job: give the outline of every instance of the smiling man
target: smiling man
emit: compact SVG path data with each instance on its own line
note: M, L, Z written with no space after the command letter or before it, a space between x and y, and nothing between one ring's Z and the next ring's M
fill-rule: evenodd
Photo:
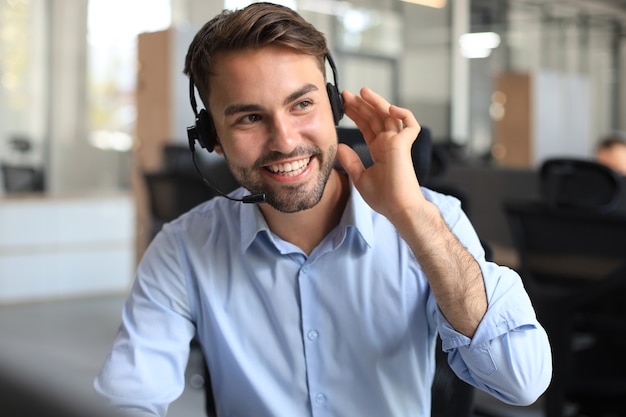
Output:
M332 190L338 187L338 174L332 175L336 157L337 140L325 84L324 75L317 56L294 54L293 50L278 46L269 46L261 49L250 49L233 52L217 52L210 82L211 90L208 103L215 122L217 137L227 137L232 140L218 142L215 147L216 152L224 154L234 177L247 189L265 193L269 205L260 206L262 211L275 209L285 213L298 212L315 207L321 201L327 181Z
M206 107L198 113L192 132L204 147L223 155L241 187L229 196L236 200L250 194L264 196L264 203L256 205L218 198L203 204L165 226L150 245L139 266L113 349L94 385L116 407L137 415L165 416L168 405L182 393L191 338L198 338L210 371L218 416L331 416L388 417L430 416L436 334L440 334L452 368L462 379L510 404L531 404L547 388L551 373L550 346L517 273L487 261L478 237L456 199L422 188L415 177L410 149L421 128L411 111L393 105L366 87L356 95L347 91L340 94L325 78L325 62L331 60L324 36L289 8L258 2L236 12L224 11L200 29L189 48L185 69ZM358 125L375 163L366 169L353 149L337 143L336 125L343 112Z

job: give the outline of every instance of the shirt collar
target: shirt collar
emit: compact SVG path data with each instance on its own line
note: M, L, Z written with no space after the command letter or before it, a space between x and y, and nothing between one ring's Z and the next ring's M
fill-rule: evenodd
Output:
M243 254L258 236L256 235L265 234L271 239L271 235L268 224L267 224L263 215L257 204L242 204L240 209L241 239L241 250Z
M361 238L367 246L373 246L374 237L373 226L373 211L370 207L364 200L352 182L350 180L351 194L340 222L339 226L342 231L341 235L343 239L349 229L353 229L358 232Z

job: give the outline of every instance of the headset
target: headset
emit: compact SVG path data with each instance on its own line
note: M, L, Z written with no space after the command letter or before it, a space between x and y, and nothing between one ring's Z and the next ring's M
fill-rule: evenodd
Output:
M193 80L193 76L189 76L189 94L191 106L195 116L195 124L187 128L188 137L191 147L197 141L201 147L206 149L211 153L217 143L217 135L212 118L208 111L205 109L198 110L195 92L195 85ZM328 62L333 74L333 83L327 82L326 87L331 106L334 122L337 126L344 115L344 107L343 100L339 91L337 78L337 70L333 59L329 53L325 57Z
M195 158L195 142L197 141L201 147L212 153L217 143L217 133L210 113L205 108L198 110L195 92L196 88L193 80L193 76L190 73L189 80L189 97L191 105L195 118L195 124L191 126L187 127L187 135L193 162L196 169L205 184L222 196L234 201L238 201L246 203L260 203L265 202L265 194L257 194L245 196L241 199L232 198L219 190L202 175ZM332 71L333 77L333 83L327 82L326 88L330 103L334 122L337 127L344 114L344 104L338 86L338 81L337 70L333 59L329 52L324 56Z

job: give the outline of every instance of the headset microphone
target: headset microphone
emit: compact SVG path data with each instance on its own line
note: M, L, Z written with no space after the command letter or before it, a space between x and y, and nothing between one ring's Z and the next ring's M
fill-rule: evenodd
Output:
M197 140L193 127L189 127L187 130L190 150L193 163L195 168L197 172L201 178L204 184L212 190L216 192L221 196L226 198L230 200L244 203L248 203L257 204L266 202L266 198L264 193L258 194L253 194L241 197L241 199L232 197L228 195L220 190L214 185L204 177L197 163L195 155L195 141Z

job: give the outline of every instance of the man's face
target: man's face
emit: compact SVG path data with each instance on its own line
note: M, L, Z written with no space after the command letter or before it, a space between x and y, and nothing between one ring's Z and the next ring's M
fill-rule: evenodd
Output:
M279 211L294 212L311 208L319 202L335 162L337 143L337 138L323 73L315 57L297 53L290 49L274 47L266 47L261 49L221 53L216 57L215 74L209 79L211 92L209 102L219 141L216 151L223 154L235 178L252 193L265 193L267 202Z
M598 151L596 155L596 159L601 163L611 168L615 171L622 175L626 176L626 145L620 144L615 144L609 148L602 149Z

